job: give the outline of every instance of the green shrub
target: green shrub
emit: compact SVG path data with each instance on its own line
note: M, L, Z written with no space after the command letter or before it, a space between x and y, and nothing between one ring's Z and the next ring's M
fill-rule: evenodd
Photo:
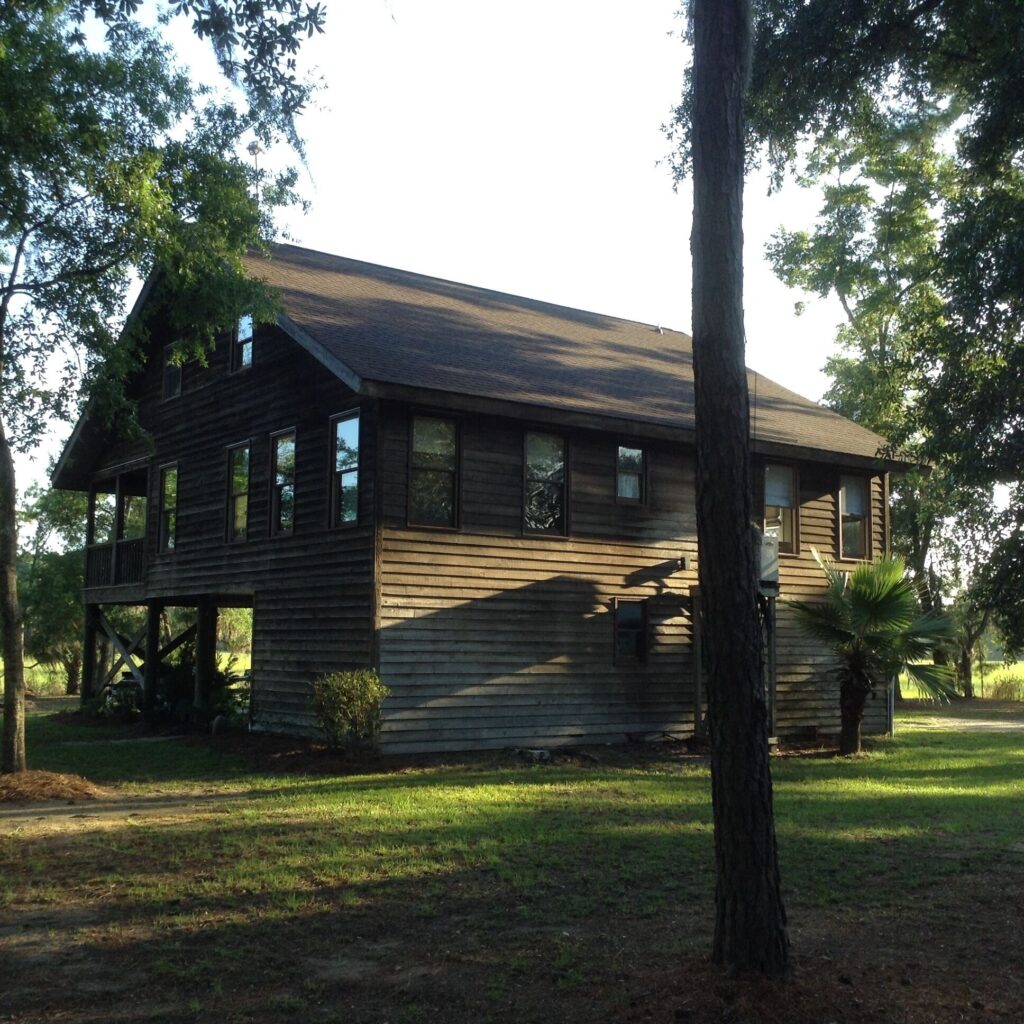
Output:
M382 717L381 710L383 702L390 694L389 688L382 683L373 668L330 673L319 678L312 684L314 712L331 749L344 752L351 756L361 750L374 749L379 735Z

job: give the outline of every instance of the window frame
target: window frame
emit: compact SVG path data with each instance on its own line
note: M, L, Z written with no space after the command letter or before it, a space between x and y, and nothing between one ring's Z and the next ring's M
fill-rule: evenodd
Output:
M571 535L571 495L570 440L567 434L527 426L523 429L522 444L521 531L524 536L565 538ZM526 519L529 477L528 472L528 439L531 434L539 434L559 439L562 443L563 459L562 504L563 509L561 530L536 529L528 526Z
M231 333L229 357L229 372L233 374L245 372L252 369L255 349L254 345L256 325L254 320L252 324L252 331L248 339L243 342L240 338L240 328L242 319L248 317L252 321L252 314L245 314L237 319ZM241 355L247 344L249 348L249 363L244 362Z
M269 436L270 449L269 456L269 515L268 534L272 537L283 537L292 536L295 531L294 520L296 509L297 443L297 429L293 426L273 432ZM296 461L292 471L291 484L293 495L293 525L290 529L280 528L280 486L277 482L277 441L286 436L292 437L293 457Z
M408 418L407 434L406 513L406 526L418 529L453 532L459 532L462 528L462 486L463 468L462 421L460 417L422 409L410 410ZM455 456L453 474L453 523L449 525L424 522L414 519L412 513L412 483L414 471L414 427L416 418L440 420L452 423L455 431Z
M836 492L836 550L838 560L853 562L871 562L873 555L872 533L873 529L872 502L872 476L856 472L840 472ZM844 505L843 500L843 483L845 479L860 480L864 486L865 510L864 515L858 518L863 522L864 536L864 553L860 555L849 555L844 551L843 534Z
M252 438L226 446L226 464L227 468L226 493L227 500L226 507L225 540L230 544L243 544L248 542L251 535L253 445ZM233 491L232 456L234 452L245 448L248 452L247 486L245 491L246 503L246 527L244 536L234 536L233 531L235 501L242 493L237 494Z
M329 418L328 475L329 498L328 503L328 528L333 529L350 529L359 525L360 519L360 508L363 444L361 407L357 406L333 415ZM337 424L352 418L358 419L357 448L356 468L339 472L336 467ZM356 514L354 520L338 522L339 500L339 490L337 484L337 477L351 472L356 472Z
M766 496L766 477L769 466L774 466L792 470L792 479L793 545L792 550L786 550L780 542L778 554L793 557L799 557L801 550L801 533L800 468L798 463L782 460L771 459L763 462L758 478L760 487L759 503L760 509L760 526L762 534L766 533L765 523L766 519L765 512L767 507Z
M612 602L612 644L613 666L642 666L647 664L652 645L650 632L649 599L638 597L613 597ZM641 621L640 630L630 632L637 632L642 642L640 654L636 657L620 655L618 642L619 636L619 609L625 605L639 605L641 610Z
M646 507L649 499L649 451L647 445L638 443L627 443L617 442L615 449L614 481L613 482L616 504L637 507ZM640 494L639 498L631 498L620 495L619 490L619 462L620 452L623 448L639 450L641 454L641 467L639 475L639 486Z
M168 463L160 464L157 468L158 495L157 512L157 543L156 547L158 555L174 555L177 550L177 520L180 492L180 472L178 460ZM170 532L174 541L168 546L165 541L164 518L168 511L164 503L165 495L165 489L164 485L165 475L173 469L176 478L175 493L175 502L173 511L174 527Z
M183 390L183 363L174 364L170 362L169 356L173 354L176 346L173 342L162 347L161 378L161 402L168 402L181 397ZM167 374L169 369L176 371L176 389L171 393L167 393Z

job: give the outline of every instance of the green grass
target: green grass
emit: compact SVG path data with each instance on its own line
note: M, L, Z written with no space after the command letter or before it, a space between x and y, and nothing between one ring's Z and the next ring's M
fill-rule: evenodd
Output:
M602 933L664 935L657 957L670 957L707 930L714 880L708 768L699 762L666 759L630 764L523 766L506 755L454 760L452 764L342 776L254 773L241 757L210 745L176 741L111 743L118 729L71 725L35 715L29 721L28 746L32 767L82 773L145 802L164 794L225 796L174 817L127 819L77 830L71 843L31 829L0 846L1 905L17 908L102 908L102 932L77 935L96 949L111 941L110 929L136 937L131 961L206 1007L209 982L261 975L281 981L280 948L300 958L365 942L394 942L396 962L428 958L440 935L482 970L498 1001L541 964L557 973L559 990L586 989L586 979L626 953L576 938L600 920ZM895 914L943 881L1020 862L1024 829L1024 743L1021 735L918 727L873 743L870 756L853 759L788 757L774 760L776 818L785 890L791 913ZM288 990L277 1007L283 1017L310 1005L311 993ZM225 1005L211 997L211 1020Z

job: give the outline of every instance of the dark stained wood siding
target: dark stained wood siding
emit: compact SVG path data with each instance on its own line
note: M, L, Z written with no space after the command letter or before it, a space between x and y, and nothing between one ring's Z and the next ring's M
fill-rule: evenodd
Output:
M838 733L840 722L837 666L834 657L816 641L803 635L786 600L812 601L823 596L826 583L813 555L813 549L829 560L838 559L838 490L840 470L836 467L805 464L800 467L800 554L780 556L780 597L777 603L777 733L784 738ZM872 555L880 555L884 550L885 536L884 521L885 510L882 477L873 477L871 484L871 507ZM886 705L883 694L869 703L865 721L865 731L882 732L887 728ZM841 565L852 568L858 563L844 560Z
M382 414L383 492L379 668L394 692L386 707L385 748L395 751L619 741L631 735L685 734L693 730L693 670L689 592L697 582L692 454L681 446L598 433L569 432L571 495L569 537L560 538L522 534L522 437L529 424L497 418L462 418L462 514L460 531L425 530L406 526L408 410L391 406ZM814 600L825 589L811 547L829 559L837 557L837 466L805 464L800 467L801 551L781 558L777 648L777 732L781 737L835 733L840 725L834 659L798 630L786 600ZM649 598L651 648L647 664L626 667L613 664L613 603L614 598ZM618 443L638 443L648 451L650 502L644 507L615 502L615 454ZM884 542L882 480L873 481L873 551L880 552ZM868 730L885 728L884 699L869 707Z
M330 416L361 405L350 390L276 327L257 330L252 369L228 373L226 341L212 354L207 368L192 362L184 367L182 396L162 401L158 358L150 359L137 386L141 423L151 434L148 519L147 568L143 587L119 594L116 588L86 595L87 600L138 599L139 594L180 604L193 604L201 595L213 595L222 602L254 605L253 661L255 725L261 728L313 728L308 685L317 674L336 669L369 665L373 660L375 405L362 400L359 522L354 528L329 529ZM296 429L295 528L292 535L270 537L270 434L288 428ZM251 444L249 538L243 543L226 542L227 447L245 441ZM177 462L179 491L176 548L173 553L156 554L160 465ZM105 462L110 466L139 451L137 443L110 453Z
M277 328L258 331L253 369L229 374L226 343L213 353L209 366L186 365L181 397L161 401L159 357L152 358L139 383L140 419L154 440L110 449L99 472L141 458L150 466L146 575L142 585L86 592L92 602L156 598L189 605L203 596L254 606L254 717L259 728L313 730L308 685L318 673L376 663L393 692L385 708L384 748L391 752L615 741L631 736L686 735L693 730L694 673L690 592L697 582L693 451L680 443L593 431L567 430L570 482L567 537L523 535L523 420L477 415L461 415L460 529L450 531L407 526L409 407L360 399ZM800 463L800 553L780 556L781 595L778 602L776 734L784 737L838 732L838 696L833 659L799 632L786 600L814 600L824 589L811 549L836 558L839 465ZM329 529L330 417L361 405L360 523L349 529ZM296 526L292 536L269 535L270 435L290 427L296 430ZM240 545L226 542L227 448L243 441L251 442L250 538ZM613 604L617 598L648 600L649 655L643 664L615 664ZM173 554L156 555L159 467L171 461L179 466L178 546ZM642 506L615 501L615 463L618 444L644 447L648 461L648 499ZM882 553L886 537L883 481L872 479L872 553ZM866 729L879 732L886 724L884 700L871 704Z
M650 502L646 507L616 505L614 487L616 437L570 433L571 537L524 536L522 528L523 423L473 416L462 419L462 529L455 532L406 527L408 417L404 410L391 408L382 418L384 471L380 669L393 694L387 703L383 745L391 751L544 745L623 740L629 735L686 734L693 730L689 590L696 580L692 464L668 443L649 444ZM629 665L614 664L614 598L648 599L650 647L646 663ZM688 570L678 568L681 555L691 560Z

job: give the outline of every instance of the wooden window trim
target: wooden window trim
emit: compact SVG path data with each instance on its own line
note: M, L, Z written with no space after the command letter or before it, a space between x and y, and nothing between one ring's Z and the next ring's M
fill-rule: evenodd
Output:
M251 536L253 443L251 439L235 443L225 447L227 474L226 489L227 493L225 531L226 542L230 544L244 544L248 542ZM249 455L248 460L247 489L245 493L247 501L246 531L244 537L232 537L233 511L233 501L235 497L232 488L231 458L233 451L248 448Z
M873 558L873 514L872 477L855 471L853 472L840 472L835 494L836 510L836 549L838 561L853 563L871 562ZM844 477L863 481L865 489L865 514L864 518L865 540L865 551L863 556L846 555L843 549L843 528L842 483Z
M462 504L463 460L462 427L462 418L448 413L425 409L412 409L408 415L407 433L406 498L406 527L439 532L457 533L462 532L463 513ZM443 525L420 522L412 518L411 507L412 480L413 474L413 448L414 422L417 417L449 421L454 424L456 449L454 491L454 525Z
M649 602L647 598L626 598L614 597L612 601L612 657L613 665L630 667L642 666L647 664L651 648L650 623L649 616ZM620 607L627 604L636 604L641 606L641 623L640 632L642 640L642 651L640 657L621 657L618 650L618 619Z
M176 347L173 343L163 346L161 358L161 402L170 402L181 398L183 390L183 365L179 364L175 367L177 372L177 389L171 394L166 393L166 374L170 363L168 357Z
M293 494L297 491L296 483L297 471L297 430L295 426L273 432L269 436L269 473L268 477L269 485L269 513L268 536L273 537L288 537L294 535L294 526L290 529L283 529L278 527L279 519L279 501L278 486L276 482L277 468L277 439L291 435L296 457L296 466L293 472L291 483Z
M363 454L362 409L358 405L329 417L328 468L328 486L329 490L328 511L328 528L342 530L356 528L360 522L360 499L362 492ZM338 497L336 461L336 424L349 418L358 418L359 422L357 442L358 447L355 471L357 475L356 506L356 515L353 520L346 522L338 522Z
M527 426L523 428L521 449L522 455L521 503L521 531L524 536L535 537L566 538L571 535L571 490L570 440L567 434L548 429ZM530 433L543 434L560 439L563 447L564 478L562 487L563 495L563 525L561 531L551 530L538 530L529 528L526 523L528 476L527 452L528 438Z
M228 368L230 374L243 373L251 370L254 364L255 350L255 341L256 325L254 320L252 327L252 335L247 341L250 346L250 359L248 364L242 363L241 354L244 343L240 341L240 334L239 327L242 317L238 317L234 325L230 335Z
M157 506L157 526L156 549L158 555L165 556L174 556L178 550L177 543L178 538L177 519L180 495L180 470L178 461L174 461L158 465L157 470L158 497ZM176 495L174 512L175 518L175 527L174 532L175 542L172 547L165 547L163 541L164 536L163 519L165 510L164 503L164 473L173 469L177 477L176 484Z
M649 499L649 447L645 444L630 442L617 441L614 450L614 466L613 485L616 504L633 507L647 507ZM640 497L636 499L624 497L619 494L618 484L619 464L619 448L631 448L641 451L640 492Z
M759 484L758 506L760 510L760 522L763 533L766 503L765 477L768 466L778 466L788 468L793 471L793 551L779 550L779 556L792 559L799 558L801 554L801 476L799 463L783 459L769 459L761 463L757 477Z

